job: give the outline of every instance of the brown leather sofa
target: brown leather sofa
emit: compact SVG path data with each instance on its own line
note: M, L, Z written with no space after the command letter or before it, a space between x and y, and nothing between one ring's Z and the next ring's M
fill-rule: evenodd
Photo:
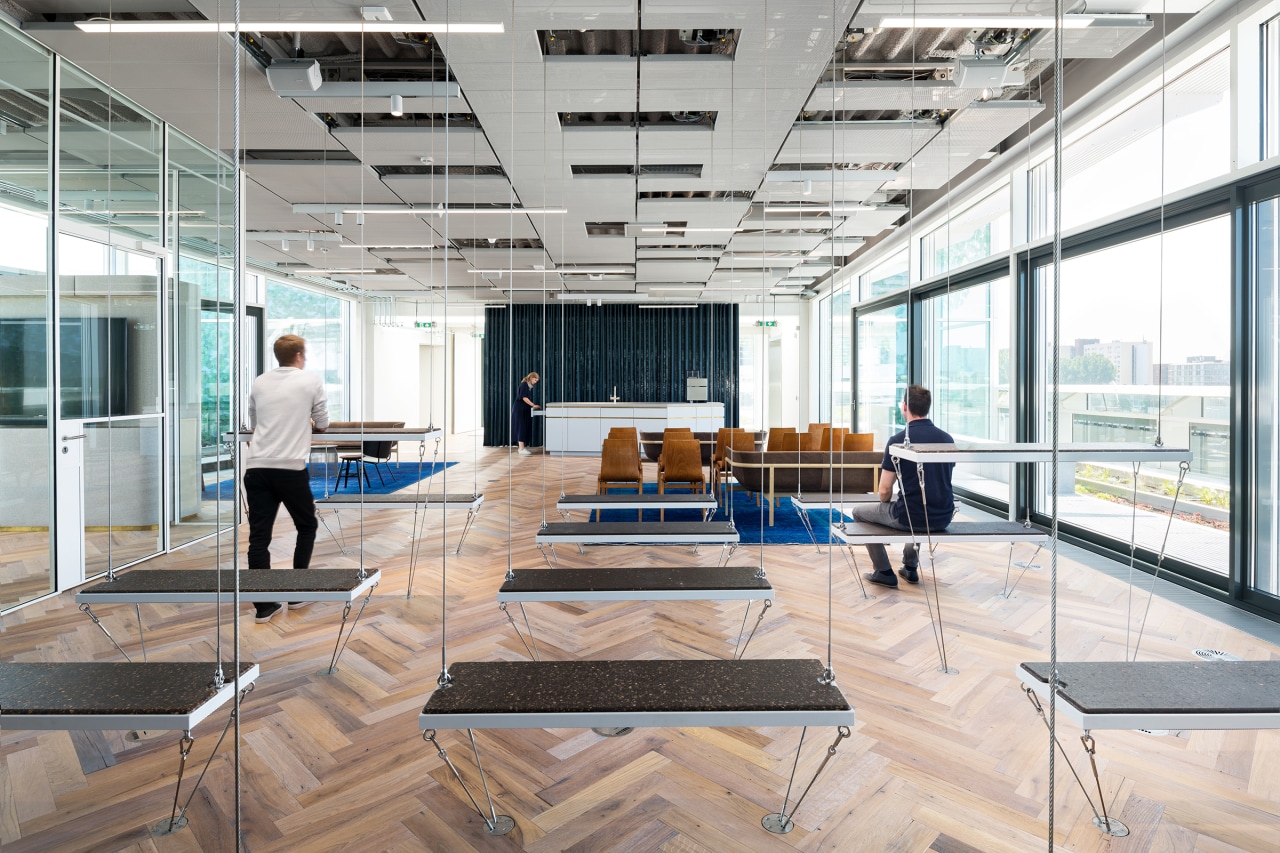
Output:
M864 493L874 491L877 473L884 455L879 451L842 452L830 453L823 451L761 451L743 452L730 449L728 453L729 469L741 488L760 495L769 502L769 526L773 525L776 499L798 494L810 496Z

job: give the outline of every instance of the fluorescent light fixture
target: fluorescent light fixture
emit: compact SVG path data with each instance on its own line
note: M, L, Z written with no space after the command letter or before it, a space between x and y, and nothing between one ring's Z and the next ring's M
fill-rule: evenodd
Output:
M557 292L555 296L557 300L596 302L610 301L615 302L633 302L648 301L648 293L634 293L630 292L620 293L597 293L575 292Z
M739 227L727 228L729 227L710 228L666 226L659 227L644 227L639 229L645 233L665 234L672 232L687 233L687 232L710 233L734 233L746 230Z
M916 28L920 29L957 28L982 29L1056 29L1056 19L1052 16L1010 15L1000 16L958 15L948 16L926 15L922 16L887 16L880 19L881 28ZM1063 29L1080 29L1095 26L1131 26L1144 24L1150 19L1144 14L1109 14L1067 14L1063 16Z
M817 204L801 205L791 205L769 204L762 209L765 214L781 214L814 213L830 215L840 215L858 212L872 211L877 209L876 205L858 204L838 204L829 206Z
M340 243L343 236L335 232L307 231L245 231L246 239L258 240L266 242L278 240L309 240L317 242Z
M398 272L391 268L319 268L303 266L283 267L279 271L293 274L326 275L340 274L345 275L375 275Z
M399 94L392 94L390 97L390 114L395 117L400 117L404 115L404 108L403 97Z
M458 22L454 23L416 21L313 21L309 20L277 21L240 22L239 29L243 32L372 33L498 34L505 32L503 23ZM169 33L230 33L236 30L234 22L224 21L192 20L116 21L103 19L76 21L76 27L86 33L144 34Z
M661 310L684 309L695 309L699 306L695 304L674 303L672 304L650 304L636 306L640 309Z
M487 274L520 273L524 274L547 273L557 274L628 275L634 273L633 269L620 267L584 268L549 268L545 269L533 268L503 268L473 269L468 271L474 274Z
M433 215L482 213L521 214L567 214L567 208L527 208L521 207L499 208L447 208L439 205L431 206L417 206L405 204L362 204L356 203L296 203L292 205L292 212L296 214L317 214L354 213L358 217L365 214ZM357 217L357 225L361 223Z

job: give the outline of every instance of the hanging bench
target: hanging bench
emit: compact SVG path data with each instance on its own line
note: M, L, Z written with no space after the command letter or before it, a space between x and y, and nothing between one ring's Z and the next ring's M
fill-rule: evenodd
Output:
M345 509L361 511L368 509L388 509L413 510L415 514L414 528L415 538L419 527L417 515L420 511L425 514L429 508L442 508L446 510L467 510L467 516L454 554L460 554L464 542L484 501L484 494L434 494L392 493L394 494L334 495L316 500L317 508L333 509L338 523L338 537L333 537L343 554L347 554L345 536L338 511Z
M472 729L561 728L591 727L601 734L622 734L634 727L805 726L836 725L837 735L808 785L789 811L787 798L780 813L766 815L761 823L772 832L790 832L793 814L854 724L854 711L821 663L817 659L750 660L674 660L527 662L463 662L441 675L442 685L429 698L419 718L420 728L463 788L490 835L504 835L515 827L511 817L497 814ZM437 738L437 728L466 728L489 810L482 808Z
M1059 663L1058 712L1083 729L1280 729L1280 661L1145 662L1081 662ZM1017 670L1020 680L1042 700L1048 700L1050 663L1022 663Z
M1008 521L954 521L941 531L909 531L871 523L851 521L831 527L832 535L849 546L873 544L892 545L918 544L924 540L932 548L945 542L965 544L970 543L1009 543L1005 582L1001 597L1008 597L1012 592L1010 585L1014 546L1019 543L1036 544L1036 551L1026 563L1030 564L1049 539L1048 533L1024 523Z
M172 814L153 829L153 834L166 835L186 826L186 811L203 777L203 770L179 813L178 804L185 763L194 741L190 731L234 697L236 682L232 678L215 684L216 663L208 662L164 662L134 663L94 662L86 663L0 663L0 729L56 731L141 730L182 730L179 746L180 757ZM257 664L239 664L241 698L250 691L260 672ZM223 738L235 717L234 708L222 732ZM205 766L205 771L217 753L220 737Z
M762 570L748 567L711 567L659 568L527 569L509 572L497 596L499 604L523 643L524 639L508 607L511 602L520 606L532 646L526 643L526 648L532 658L540 659L530 622L523 604L537 602L739 600L748 601L733 655L736 659L742 656L772 603L773 588ZM752 604L755 600L763 600L763 606L745 643L743 637Z
M1092 729L1187 730L1280 729L1280 661L1122 662L1059 662L1055 710L1082 729L1081 744L1089 760L1099 800L1096 806L1079 773L1070 767L1094 814L1093 825L1109 836L1128 836L1129 828L1109 814L1096 763L1096 746ZM1049 699L1052 665L1047 662L1022 663L1016 670L1024 691L1044 723L1051 729L1044 704ZM1054 745L1071 766L1071 760L1054 732Z
M569 513L574 510L597 511L597 522L603 510L634 510L656 509L663 510L698 509L703 511L703 521L709 521L714 515L718 507L714 496L704 493L628 494L624 492L592 495L562 495L556 503L556 508L567 523L570 519Z
M813 494L809 493L791 496L791 503L817 550L821 553L821 548L816 539L816 532L808 515L808 511L817 511L834 510L844 516L849 516L857 505L879 502L879 497L874 491L850 494Z
M818 659L751 659L743 660L661 660L460 662L450 666L451 685L435 690L419 717L420 728L521 728L735 726L854 725L854 711L836 685L822 683L824 668Z
M952 444L932 444L890 445L888 449L891 456L916 462L1050 463L1054 458L1053 444L1047 443L995 443L957 442ZM1192 457L1189 449L1168 447L1132 442L1109 443L1063 443L1058 446L1056 459L1060 462L1175 462L1190 461Z
M577 544L581 553L583 545L640 545L685 544L694 546L694 550L701 545L720 545L722 549L721 565L736 548L740 537L732 521L718 522L578 522L544 523L535 536L535 542L550 568L556 566L554 544L563 543Z
M365 572L357 569L322 569L278 570L243 570L239 571L240 601L246 603L266 603L282 601L313 602L343 602L344 606L335 649L328 672L336 671L337 662L380 580L380 571ZM144 603L204 603L227 604L233 601L231 573L214 570L142 570L136 569L78 591L74 599L80 607L107 636L121 653L128 656L92 611L94 604L134 604L141 638L142 624L137 605ZM353 603L363 595L364 599L348 631L347 624Z

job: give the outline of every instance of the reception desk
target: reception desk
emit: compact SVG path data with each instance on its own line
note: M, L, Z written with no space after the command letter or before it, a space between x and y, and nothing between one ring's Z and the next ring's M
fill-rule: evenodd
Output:
M696 432L714 432L724 426L724 404L713 402L681 403L548 403L545 408L545 445L548 453L599 455L603 441L613 427L633 427L639 432L660 431L669 427L686 427Z

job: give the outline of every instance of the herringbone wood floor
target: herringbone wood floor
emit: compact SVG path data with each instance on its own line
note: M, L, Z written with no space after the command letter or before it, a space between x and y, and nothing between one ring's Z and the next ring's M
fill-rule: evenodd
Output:
M734 564L765 563L777 597L749 650L751 656L827 657L828 577L832 579L833 665L860 721L795 816L796 831L777 837L760 828L760 817L779 808L801 732L790 729L648 729L614 740L583 730L481 731L476 734L498 807L518 825L509 837L489 837L444 763L420 737L415 717L440 672L443 608L450 660L521 659L526 653L493 600L505 569L541 565L532 534L560 492L594 491L595 462L483 453L448 471L448 492L480 485L487 503L460 557L441 546L441 518L431 517L412 599L407 599L410 513L372 512L363 521L363 554L342 555L322 531L314 566L379 566L384 577L335 677L316 675L330 659L340 609L320 604L258 627L243 607L241 655L262 665L257 688L244 702L241 749L244 848L253 851L814 851L1018 852L1047 849L1047 735L1013 677L1018 661L1048 657L1048 570L1028 574L1011 600L1000 598L1006 552L999 546L954 547L939 553L936 565L953 676L940 673L922 587L901 588L864 601L843 558L798 545L741 550ZM154 839L148 828L169 814L177 763L176 732L134 743L125 733L5 732L0 740L0 843L5 851L224 851L234 849L231 751L216 758L191 806L189 829ZM1134 830L1128 839L1107 840L1091 826L1089 809L1061 761L1056 786L1056 844L1071 851L1272 851L1280 847L1280 731L1256 732L1099 733L1099 763L1109 807ZM529 609L545 659L727 656L742 619L742 607L731 602L532 604ZM1062 659L1110 660L1124 657L1126 586L1065 560L1061 564L1058 636ZM9 616L0 644L3 660L116 660L114 649L65 593ZM1280 650L1173 604L1156 599L1147 622L1142 658L1185 660L1195 646L1222 649L1249 659L1279 659ZM142 606L152 660L213 659L216 634L212 606ZM565 566L714 564L718 551L665 548L561 549ZM202 543L137 570L215 565L214 545ZM131 607L118 607L99 614L131 652L139 646ZM807 779L822 758L833 732L810 731L796 778ZM189 766L193 773L207 758L225 716L199 726ZM464 732L444 732L442 740L465 777L477 778ZM1059 734L1083 773L1076 731L1063 721ZM282 513L278 562L286 566L292 525ZM461 514L446 519L450 545L456 544ZM441 608L441 565L448 570L448 592Z

